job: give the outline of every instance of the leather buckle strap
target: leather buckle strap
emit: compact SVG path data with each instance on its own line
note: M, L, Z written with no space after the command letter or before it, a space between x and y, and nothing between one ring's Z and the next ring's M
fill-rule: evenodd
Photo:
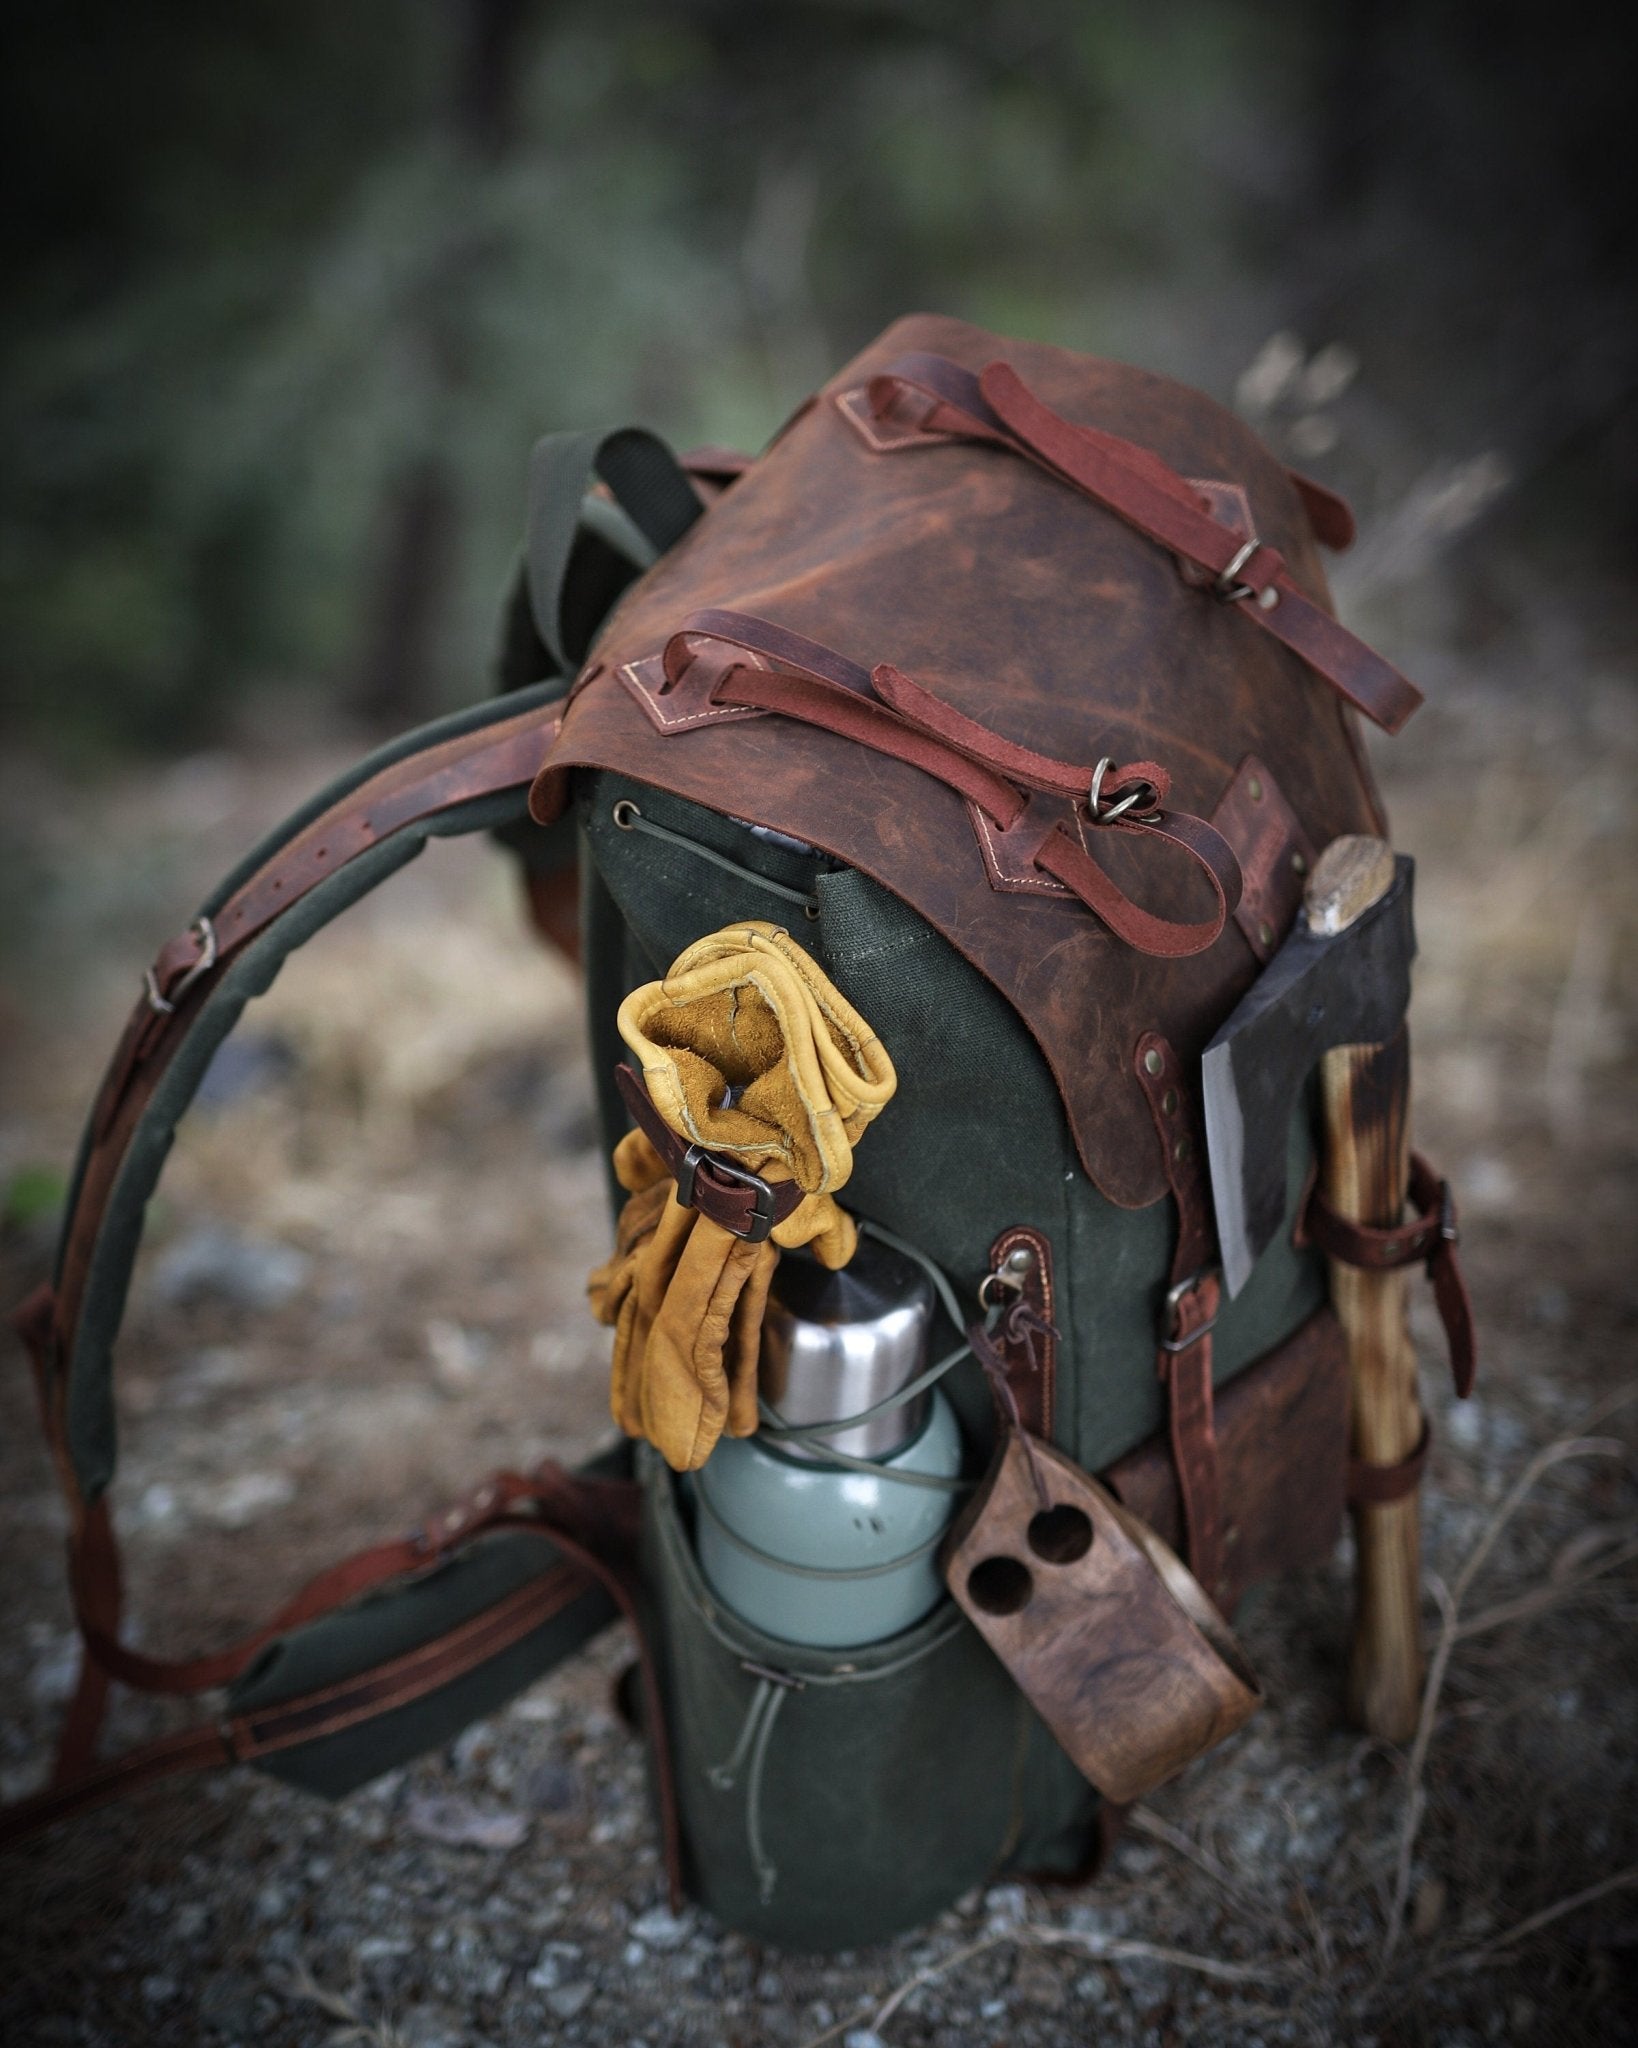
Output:
M1165 808L1171 781L1155 762L1076 764L1040 754L985 728L888 663L869 671L831 649L753 615L707 609L686 616L667 643L662 658L668 688L688 687L693 667L707 663L710 682L705 704L675 722L680 728L718 711L751 709L772 712L821 728L904 762L957 791L977 812L1006 834L1025 813L1028 790L1072 798L1070 818L1050 820L1030 854L1034 869L1083 902L1123 942L1153 957L1184 958L1210 948L1239 903L1242 877L1232 850L1212 825L1187 813ZM1087 837L1101 830L1164 842L1196 867L1213 898L1211 915L1188 923L1157 916L1133 901L1093 857Z
M614 1068L617 1086L628 1111L653 1145L676 1182L676 1199L681 1207L692 1208L733 1235L753 1244L766 1241L774 1227L792 1214L805 1196L795 1182L773 1183L674 1132L655 1107L638 1073L623 1061Z
M943 356L918 351L900 358L868 384L870 412L901 430L891 447L912 446L918 437L970 439L988 443L1029 459L1206 575L1206 586L1217 598L1235 601L1246 616L1279 640L1358 709L1389 733L1397 733L1423 701L1421 691L1299 588L1278 550L1223 525L1203 502L1200 493L1152 450L1108 432L1069 421L1042 403L1006 361L991 362L979 377Z
M1422 1155L1412 1153L1408 1195L1415 1214L1394 1227L1370 1227L1341 1217L1326 1203L1317 1185L1310 1196L1304 1227L1309 1238L1331 1258L1345 1265L1376 1273L1397 1270L1421 1263L1426 1268L1446 1338L1457 1397L1464 1398L1472 1391L1476 1370L1476 1342L1471 1301L1457 1255L1461 1235L1453 1190Z

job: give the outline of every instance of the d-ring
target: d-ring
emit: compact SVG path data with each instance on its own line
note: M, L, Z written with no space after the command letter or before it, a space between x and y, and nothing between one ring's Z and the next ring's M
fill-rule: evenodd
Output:
M1225 602L1240 602L1255 595L1253 587L1237 580L1240 572L1262 546L1260 539L1252 534L1235 553L1214 582L1213 588L1216 595Z
M1129 812L1135 813L1135 822L1150 822L1159 816L1158 796L1154 786L1146 780L1140 780L1134 789L1105 807L1101 801L1101 788L1106 775L1112 764L1112 757L1103 756L1094 768L1088 795L1088 808L1093 823L1100 824L1112 822ZM1140 803L1148 807L1141 811L1136 810Z

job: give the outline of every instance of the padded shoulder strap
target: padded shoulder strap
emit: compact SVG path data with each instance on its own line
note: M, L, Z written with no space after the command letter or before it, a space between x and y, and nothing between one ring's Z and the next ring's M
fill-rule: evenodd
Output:
M581 665L592 637L626 580L681 539L704 509L690 477L664 443L645 429L550 434L537 443L531 458L526 556L527 593L536 633L562 675L571 675ZM595 543L620 579L610 588L591 572L584 559L587 543ZM607 485L612 505L585 496L596 479ZM515 626L508 626L508 643L515 637ZM570 574L578 560L582 574Z
M71 1497L94 1501L113 1475L114 1439L110 1386L111 1357L147 1204L175 1132L211 1058L250 998L266 990L290 952L420 850L428 838L480 830L516 819L554 729L549 688L535 688L442 720L382 750L272 833L212 894L187 930L162 948L150 969L95 1101L80 1152L57 1258L49 1325L31 1317L42 1407Z
M471 1674L513 1656L524 1641L552 1629L559 1656L620 1608L635 1620L632 1485L609 1472L574 1476L549 1463L528 1474L501 1473L413 1533L357 1553L320 1574L247 1637L199 1658L161 1661L120 1640L121 1572L107 1493L115 1464L111 1357L145 1211L176 1127L211 1056L252 996L266 989L291 950L436 837L492 829L525 815L526 793L556 729L550 684L508 696L432 725L380 751L289 819L226 878L185 933L161 949L96 1098L80 1153L52 1285L39 1289L15 1318L33 1364L43 1423L70 1507L69 1576L83 1650L79 1683L65 1723L52 1787L0 1815L3 1843L163 1775L320 1744L438 1696L458 1709ZM539 1569L434 1635L305 1694L261 1699L253 1684L273 1647L328 1615L397 1584L420 1584L435 1566L506 1535L539 1546ZM228 1686L229 1714L103 1766L94 1760L109 1684L115 1680L157 1693L192 1694ZM644 1648L645 1711L659 1730L660 1699ZM676 1885L675 1836L666 1799L667 1859Z

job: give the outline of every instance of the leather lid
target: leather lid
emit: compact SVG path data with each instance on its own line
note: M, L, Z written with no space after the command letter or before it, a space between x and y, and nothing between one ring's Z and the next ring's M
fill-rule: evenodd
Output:
M909 764L783 717L738 711L660 727L620 669L654 659L687 615L706 606L751 614L821 642L868 669L889 662L1003 738L1066 761L1153 759L1170 772L1175 808L1210 818L1249 752L1265 764L1314 847L1341 833L1385 830L1351 710L1299 657L1180 571L1177 558L1106 509L1007 449L950 440L876 449L839 402L907 352L932 351L975 371L1004 359L1055 412L1141 443L1187 478L1235 488L1206 494L1214 504L1244 503L1258 537L1279 549L1302 592L1330 607L1305 504L1286 471L1243 422L1201 394L1146 371L995 336L940 316L902 319L844 369L619 604L577 685L531 801L538 817L556 814L570 768L603 767L805 840L868 874L914 907L1010 999L1053 1069L1082 1162L1100 1190L1121 1207L1147 1207L1168 1190L1160 1144L1131 1064L1138 1037L1158 1031L1191 1063L1260 970L1252 944L1232 921L1205 953L1164 961L1131 949L1074 898L1048 889L996 887L962 796ZM1201 881L1182 858L1100 834L1096 856L1139 903L1172 918L1201 915Z

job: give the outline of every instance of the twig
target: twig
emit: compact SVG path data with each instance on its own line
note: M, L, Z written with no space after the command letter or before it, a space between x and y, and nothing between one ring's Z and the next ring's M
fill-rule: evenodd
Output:
M1398 1851L1395 1885L1374 1989L1386 1975L1402 1933L1408 1904L1414 1847L1426 1807L1422 1778L1441 1691L1457 1637L1461 1604L1513 1514L1544 1474L1555 1465L1580 1456L1626 1456L1626 1446L1611 1438L1576 1437L1549 1444L1532 1459L1492 1515L1449 1590L1431 1573L1428 1580L1442 1611L1443 1623L1424 1686L1420 1712L1406 1771L1406 1807Z
M1426 1973L1429 1977L1479 1968L1500 1952L1586 1905L1617 1890L1638 1885L1638 1865L1632 1865L1535 1913L1502 1934L1474 1949L1434 1967Z
M1493 1607L1458 1625L1457 1640L1465 1641L1511 1621L1527 1618L1555 1607L1638 1556L1638 1536L1629 1540L1590 1567Z
M334 2048L345 2048L345 2044L362 2044L362 2048L407 2048L404 2037L390 2022L370 2023L346 1995L328 1989L317 1981L304 1959L298 1958L288 1978L269 1972L269 1980L275 1989L290 1999L316 2006L339 2025L329 2038Z
M1073 1947L1100 1961L1145 1961L1187 1970L1222 1982L1263 1984L1290 1980L1293 1967L1285 1963L1238 1964L1140 1940L1028 1923L1020 1923L991 1931L921 1969L894 1989L864 2024L878 2033L916 1991L999 1945L1010 1941L1024 1947ZM862 2023L857 2012L807 2040L802 2048L817 2048Z

